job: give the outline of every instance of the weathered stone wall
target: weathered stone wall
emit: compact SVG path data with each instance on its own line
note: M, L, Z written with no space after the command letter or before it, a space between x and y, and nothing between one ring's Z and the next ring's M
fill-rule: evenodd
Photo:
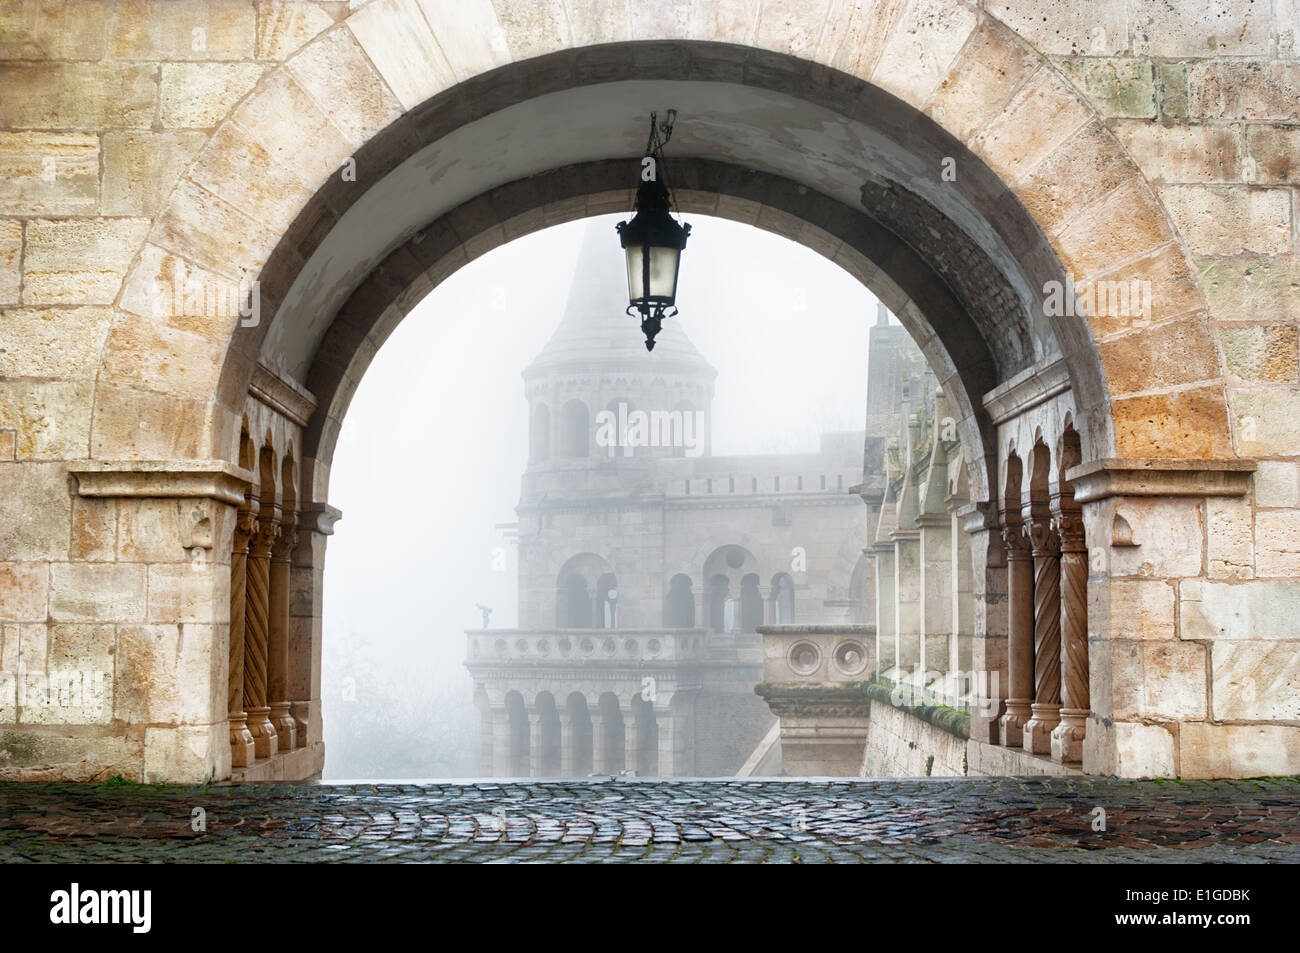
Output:
M958 309L915 305L905 289L956 287L1000 359L1046 358L1054 341L1068 360L1087 459L1260 460L1247 495L1157 498L1116 491L1088 505L1093 696L1089 770L1180 775L1290 773L1300 770L1300 700L1294 608L1300 591L1300 378L1297 371L1297 142L1300 137L1300 8L1291 3L1019 0L975 5L953 0L765 5L742 13L715 2L607 3L603 0L315 2L48 0L0 9L0 668L0 775L89 777L110 773L194 780L227 771L220 724L232 504L217 490L160 488L155 496L81 497L70 466L108 460L234 467L248 382L259 359L323 394L303 472L303 502L326 505L330 448L355 383L399 312L467 259L542 224L622 207L608 187L540 185L499 205L485 199L420 246L409 233L338 224L392 166L494 99L468 94L441 112L419 107L454 84L565 50L646 40L723 42L772 54L766 61L698 77L837 94L827 66L884 90L910 111L856 120L903 124L922 146L904 178L928 203L863 181L860 168L811 183L906 229L943 207L991 242L981 255L945 222L927 255L948 281L918 280L920 264L875 263L825 216L702 192L688 206L772 228L816 247L878 289L954 388L975 501L990 490L973 381L996 383L995 357L969 350L978 337ZM1020 278L984 289L985 259L1008 272L1034 275L1055 261L1083 287L1101 280L1150 280L1154 312L1142 323L1101 316L1045 322L1037 309L995 327L987 302L1039 295ZM1044 238L979 218L964 183L993 181L968 162L953 183L938 179L945 154L920 133L923 113L1016 195ZM564 145L578 162L610 154L557 126L553 150L500 149L481 177L442 193L426 221L534 172ZM17 696L19 674L106 670L112 660L113 702L40 708ZM662 51L644 62L606 45L500 102L576 87L601 69L665 71ZM747 138L700 145L701 155L798 178L778 133L755 125ZM199 571L171 514L192 499L211 500L212 545ZM240 281L262 276L262 328L244 328L225 304ZM182 271L203 289L194 308L159 291ZM365 146L387 127L398 128L401 154L378 159ZM319 578L296 616L318 620ZM359 181L332 182L355 155ZM317 297L287 294L298 275Z

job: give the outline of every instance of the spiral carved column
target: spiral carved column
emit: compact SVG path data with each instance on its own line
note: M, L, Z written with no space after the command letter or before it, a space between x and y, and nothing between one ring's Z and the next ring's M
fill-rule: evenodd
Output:
M1061 630L1060 553L1059 540L1050 518L1032 520L1030 527L1035 574L1034 593L1034 700L1031 719L1024 727L1023 748L1031 753L1048 754L1051 749L1051 733L1059 723L1061 702Z
M1008 624L1008 694L999 727L1001 744L1008 747L1020 747L1023 742L1025 725L1030 720L1034 686L1034 638L1033 563L1023 521L1015 514L1004 514L1002 534L1006 549Z
M271 548L269 575L268 682L270 720L277 732L279 751L286 751L302 745L306 740L297 738L297 724L292 714L288 683L289 639L289 591L292 554L297 542L297 536L295 532L296 516L292 511L282 515L279 536Z
M270 710L268 702L269 576L271 549L279 534L278 513L270 506L258 519L258 531L252 542L247 563L247 577L244 691L249 730L253 736L257 758L273 757L279 751L276 730L269 718Z
M247 714L244 708L244 681L246 590L246 570L251 536L257 531L257 524L250 505L246 503L238 509L233 540L231 564L228 689L229 730L233 767L245 767L255 760L255 741L247 727Z
M1061 545L1061 577L1062 707L1060 711L1060 722L1051 735L1051 752L1053 760L1059 762L1078 762L1082 760L1087 720L1090 714L1089 666L1087 632L1087 592L1088 570L1087 548L1082 517L1077 511L1069 511L1064 505L1055 522Z

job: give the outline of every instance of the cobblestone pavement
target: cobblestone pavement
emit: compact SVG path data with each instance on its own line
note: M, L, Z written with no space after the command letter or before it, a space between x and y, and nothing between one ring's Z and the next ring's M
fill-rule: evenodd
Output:
M1300 779L1196 782L1136 782L1077 779L718 780L487 781L458 783L294 784L187 787L0 783L0 862L69 862L140 861L225 862L275 861L817 862L1063 862L1300 862ZM1106 831L1093 831L1096 806L1105 810ZM199 807L207 830L192 830Z

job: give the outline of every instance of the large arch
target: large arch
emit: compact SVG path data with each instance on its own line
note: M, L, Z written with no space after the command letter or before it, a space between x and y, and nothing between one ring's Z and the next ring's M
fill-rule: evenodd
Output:
M13 558L74 566L50 580L50 601L109 578L93 557L69 548L67 527L80 518L61 497L67 470L77 474L81 498L209 500L212 566L230 562L229 518L257 477L238 466L241 421L249 391L303 430L301 443L277 430L276 445L295 445L305 546L293 569L307 612L292 638L307 644L318 619L323 538L337 514L328 507L329 466L340 421L372 355L413 304L459 266L512 238L558 222L630 207L633 164L650 108L682 111L670 156L682 209L752 223L810 246L859 277L899 316L925 353L953 407L981 532L995 532L999 451L985 397L998 387L1003 407L1015 403L1017 386L1060 350L1086 477L1074 480L1103 548L1124 520L1111 497L1168 494L1205 499L1218 471L1231 471L1237 449L1278 450L1275 432L1233 434L1226 360L1211 334L1206 296L1190 252L1186 208L1176 229L1141 162L1058 64L1059 43L1012 11L997 15L957 0L769 5L740 16L709 0L640 6L591 0L425 2L369 0L332 22L278 40L293 52L267 58L248 85L224 98L192 149L166 156L183 174L138 221L121 227L125 275L101 320L104 332L80 368L75 453L22 460L21 499L48 504L65 526L57 534L18 539ZM141 774L169 778L223 772L223 700L146 730L160 742L129 740L123 762L166 750ZM1142 324L1044 313L1046 283L1150 280L1153 311ZM181 272L215 288L254 278L261 283L258 320L158 312L159 287ZM215 644L226 636L221 582L172 570L177 577ZM98 615L69 611L80 622L180 616L174 605L137 609L134 590ZM1171 574L1201 587L1182 599L1212 641L1220 609L1201 605L1205 561ZM1114 556L1116 572L1138 576L1144 564L1128 549ZM319 697L318 675L290 673L302 696ZM1217 734L1203 713L1197 738ZM15 432L16 460L31 436ZM1099 608L1122 619L1118 599ZM78 118L48 128L84 128Z

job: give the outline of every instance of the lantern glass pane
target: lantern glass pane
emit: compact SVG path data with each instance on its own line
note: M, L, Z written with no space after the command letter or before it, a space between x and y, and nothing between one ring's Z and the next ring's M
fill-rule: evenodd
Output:
M679 250L671 247L657 246L650 246L650 292L653 297L671 302L675 297Z
M643 284L643 270L642 257L644 246L637 244L626 247L629 298L630 302L636 302L644 299L645 295Z

